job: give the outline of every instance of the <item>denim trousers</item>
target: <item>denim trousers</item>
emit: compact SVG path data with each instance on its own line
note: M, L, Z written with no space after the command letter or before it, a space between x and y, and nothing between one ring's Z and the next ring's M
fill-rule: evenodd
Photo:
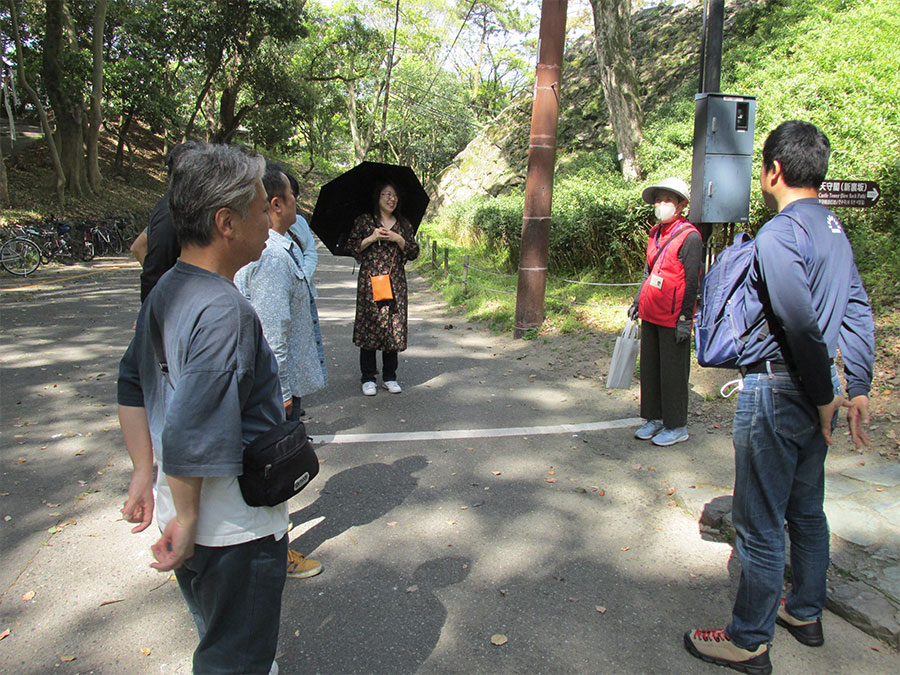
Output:
M360 367L362 375L361 382L375 382L377 373L376 350L360 349ZM396 375L398 366L398 351L382 351L382 358L383 369L382 376L382 381L396 381L397 377Z
M826 597L826 573L829 563L829 531L824 509L824 468L827 446L821 432L818 411L804 392L799 381L787 373L745 375L734 416L735 482L732 515L736 533L736 551L741 564L741 574L731 622L725 629L735 646L751 650L773 639L777 611L782 595L785 567L785 520L789 531L792 587L786 598L786 608L791 615L801 620L812 620L821 616ZM832 365L832 381L835 393L840 393L840 382Z
M195 546L194 555L175 571L179 586L197 627L199 642L193 657L193 673L198 674L238 673L268 675L275 657L279 628L282 594L286 577L288 536L276 541L272 535L240 544L222 547Z

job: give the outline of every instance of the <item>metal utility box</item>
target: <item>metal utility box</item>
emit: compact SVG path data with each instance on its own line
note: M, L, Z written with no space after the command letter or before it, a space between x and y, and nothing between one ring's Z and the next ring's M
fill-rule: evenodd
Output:
M713 93L695 94L695 114L690 212L690 220L694 223L735 223L748 221L756 104L755 97Z

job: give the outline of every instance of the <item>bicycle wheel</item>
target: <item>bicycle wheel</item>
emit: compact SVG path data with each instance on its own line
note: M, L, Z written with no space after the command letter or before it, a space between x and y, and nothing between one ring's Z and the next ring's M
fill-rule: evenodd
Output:
M116 227L112 227L108 229L108 231L110 237L112 250L117 254L122 254L125 249L125 241L120 231Z
M85 239L83 243L82 256L82 261L88 261L92 260L95 256L95 250L92 241Z
M92 241L95 255L100 256L105 256L108 251L108 245L102 233L99 229L94 229L92 233Z
M34 272L41 262L41 250L34 242L24 238L16 238L4 242L0 250L0 264L9 273L19 276L26 276Z

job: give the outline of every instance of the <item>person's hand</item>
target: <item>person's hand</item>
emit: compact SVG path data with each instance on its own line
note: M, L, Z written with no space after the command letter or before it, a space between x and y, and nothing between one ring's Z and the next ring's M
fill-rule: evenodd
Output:
M284 401L284 405L285 419L289 419L291 415L293 406L293 398Z
M835 395L833 399L829 404L817 406L819 415L821 431L827 445L832 445L832 425L835 414L841 406L845 404L845 399L839 395Z
M384 226L380 226L376 228L374 234L378 240L391 240L392 231Z
M691 333L691 322L687 320L678 320L675 329L675 341L677 345L690 339Z
M120 511L125 521L138 524L130 532L137 533L146 529L152 521L154 506L154 500L152 480L152 473L134 471L129 485L128 496L123 507Z
M851 438L856 448L859 449L864 446L868 447L870 438L866 431L860 427L860 422L865 425L870 424L870 419L868 405L869 401L868 396L862 395L858 395L843 404L848 408L848 421L851 434Z
M160 538L151 548L153 554L157 562L151 563L151 567L161 572L169 571L179 568L184 561L192 557L194 552L194 542L196 531L196 521L189 523L181 523L177 514L167 525Z
M639 303L636 299L632 304L627 311L627 315L630 320L634 321L638 320L639 316Z

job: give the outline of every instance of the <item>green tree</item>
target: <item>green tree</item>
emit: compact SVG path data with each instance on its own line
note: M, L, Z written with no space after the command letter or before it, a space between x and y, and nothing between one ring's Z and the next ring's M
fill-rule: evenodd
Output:
M641 174L641 168L635 151L642 139L642 117L638 93L636 70L631 48L631 0L590 0L594 17L594 43L600 70L602 88L607 105L619 155L622 172L626 179L635 181Z
M90 186L93 191L98 190L102 179L99 167L99 133L103 118L102 111L103 86L104 48L104 29L108 4L108 0L96 0L92 25L92 71L89 116L87 128L86 150L87 158L88 180Z
M394 98L396 104L389 108L386 161L412 166L423 180L432 181L472 139L479 125L475 114L467 99L467 85L433 62L418 55L405 55L398 65ZM414 84L418 79L422 85Z
M341 111L345 113L354 157L357 163L364 159L372 145L377 125L377 112L384 89L384 68L387 51L387 39L378 29L364 24L357 14L346 16L317 12L312 18L308 29L312 39L301 44L294 56L294 62L301 76L310 84L311 95L317 102L306 124L309 130L326 125L327 120ZM311 139L323 137L313 132Z
M459 70L470 81L471 90L470 99L478 108L479 116L486 121L509 104L512 98L523 93L530 83L530 70L534 57L534 46L525 37L535 24L536 18L510 2L501 0L457 0L456 15L464 23L463 40L465 45L475 45L472 49L464 48L457 51L462 62Z
M219 142L228 142L232 140L244 117L260 104L260 95L273 94L254 87L267 79L259 76L257 60L264 41L271 40L276 47L283 47L303 36L302 16L305 0L217 0L216 4L198 5L188 0L174 0L173 5L192 10L186 13L185 37L195 39L204 69L205 77L186 128L185 136L192 133L196 117L214 84L218 86L219 94L218 113L211 140Z
M45 31L43 47L43 83L56 118L58 147L66 188L81 196L84 189L85 164L84 155L84 120L85 84L90 67L89 60L76 41L76 27L64 0L46 0Z
M196 44L183 38L193 18L188 7L163 0L112 0L107 23L104 77L104 107L106 126L116 134L115 174L126 177L125 149L130 147L130 135L138 122L148 124L151 130L163 137L163 154L167 153L170 142L178 139L185 125L185 119L193 104L192 89L202 74L198 73Z

